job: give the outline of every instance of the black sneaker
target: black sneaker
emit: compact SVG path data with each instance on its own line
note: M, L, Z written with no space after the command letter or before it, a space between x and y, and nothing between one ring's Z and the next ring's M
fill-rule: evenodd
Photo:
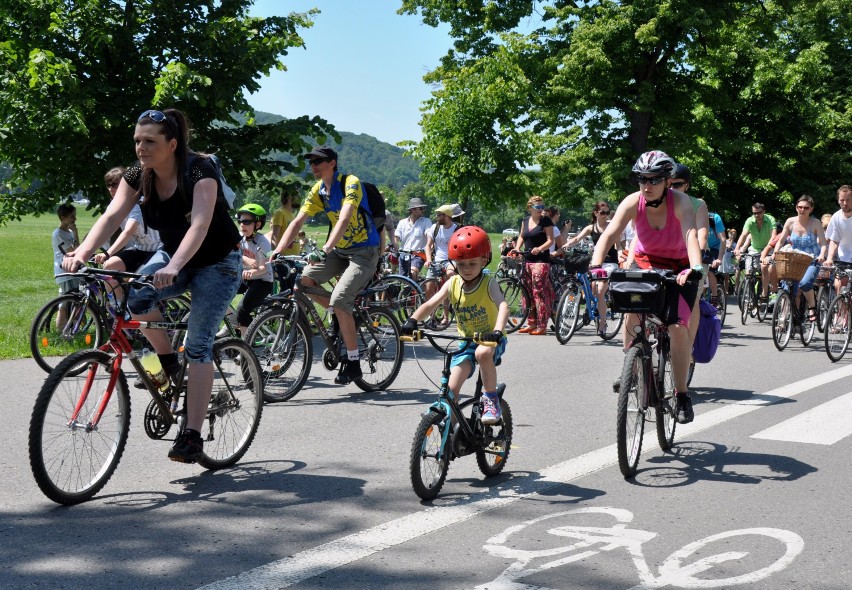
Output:
M352 361L348 360L343 360L339 373L334 380L335 384L342 385L346 385L357 379L361 378L363 374L360 365L360 360L356 360Z
M691 399L688 393L678 393L676 397L677 403L677 407L676 418L678 423L685 424L692 422L694 419L694 414Z
M193 430L188 429L178 435L171 449L168 454L168 458L173 461L190 464L195 463L197 459L203 452L203 441L199 433Z

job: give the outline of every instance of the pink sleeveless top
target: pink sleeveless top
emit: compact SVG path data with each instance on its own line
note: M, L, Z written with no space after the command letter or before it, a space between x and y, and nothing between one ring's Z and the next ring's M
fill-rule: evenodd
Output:
M668 189L666 197L667 216L664 228L660 230L652 228L647 221L645 198L640 195L635 223L637 240L636 249L637 254L644 254L651 258L660 258L672 260L681 260L688 257L687 249L679 221L675 213L673 191Z

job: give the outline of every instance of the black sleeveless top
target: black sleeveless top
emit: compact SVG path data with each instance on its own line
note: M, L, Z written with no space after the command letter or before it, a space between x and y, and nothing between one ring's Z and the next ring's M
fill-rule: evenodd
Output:
M606 263L611 263L618 264L618 253L615 246L613 244L606 254L604 261ZM591 238L595 246L598 242L598 241L602 234L602 232L596 231L596 224L592 224Z

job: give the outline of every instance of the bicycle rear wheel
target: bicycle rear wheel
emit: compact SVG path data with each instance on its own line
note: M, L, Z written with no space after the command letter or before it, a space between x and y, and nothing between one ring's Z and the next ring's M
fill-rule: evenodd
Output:
M270 308L255 317L246 332L244 339L253 350L260 364L263 383L263 398L265 402L279 402L288 400L295 396L304 385L310 373L313 357L313 343L311 332L294 302L288 302L283 305Z
M726 294L724 288L721 284L717 284L717 314L720 320L721 325L724 326L725 318L726 318L727 306Z
M608 287L604 294L606 310L606 330L601 336L603 340L607 341L611 340L620 332L624 317L623 313L613 311L610 291Z
M263 380L261 368L253 351L244 341L237 338L226 338L215 341L213 349L214 376L211 396L201 434L204 443L203 454L196 460L204 469L215 470L233 465L245 454L254 439L261 417L263 406Z
M619 467L622 474L626 479L635 475L641 451L646 409L644 402L647 398L645 369L642 357L642 351L640 346L632 346L625 355L620 384L617 413L617 450Z
M107 337L106 323L100 310L94 302L85 298L80 293L68 293L55 298L43 306L34 319L30 332L30 348L35 362L46 372L51 372L61 360L50 357L65 357L74 352L90 349L96 349L104 343ZM60 314L63 314L63 322L59 323ZM77 367L81 372L85 367Z
M425 300L424 293L420 285L413 280L402 275L387 275L370 287L385 289L381 292L377 293L375 298L377 302L391 310L400 322L406 321Z
M532 299L530 294L526 287L518 280L514 278L498 279L498 284L509 307L509 316L506 327L506 333L513 333L522 327L527 320Z
M510 452L513 429L513 423L511 410L507 401L501 397L500 401L501 411L501 423L493 425L481 425L483 432L483 447L476 450L476 458L479 469L487 478L501 473L504 468ZM472 402L471 398L468 403Z
M364 391L375 391L384 390L392 384L398 375L404 356L404 346L400 338L400 327L394 315L390 310L380 307L371 307L366 310L368 317L366 322L356 321L357 338L363 376L353 382Z
M670 351L656 353L658 360L656 382L662 385L663 390L657 392L659 402L655 408L656 428L658 443L664 452L670 450L673 443L677 424L676 416L677 406L673 372Z
M563 345L567 343L575 332L579 323L580 307L582 295L579 291L579 286L575 283L571 283L564 291L557 305L556 322L556 337L559 343Z
M740 298L739 305L741 313L740 316L742 326L745 325L749 316L753 314L754 296L754 284L752 280L747 278L744 283L740 291Z
M49 499L61 504L76 504L90 499L107 483L119 463L127 441L130 421L130 398L126 377L120 369L111 394L97 425L91 423L98 412L109 381L113 374L113 356L101 351L79 351L67 357L50 373L37 397L30 421L29 436L29 457L31 469L39 488ZM72 422L72 417L79 404L79 411Z
M830 306L827 319L824 335L826 353L832 362L837 362L844 356L848 348L850 338L849 323L850 307L849 298L844 295L839 295Z
M430 411L422 417L415 434L410 453L410 476L413 490L421 499L428 500L434 499L440 491L446 478L450 456L449 446L444 450L443 445L443 430L449 427L451 420L443 417L434 411ZM447 436L448 442L451 437Z
M779 290L773 311L772 326L772 332L773 342L775 346L779 351L783 351L786 347L792 334L793 318L792 302L789 293L785 290Z

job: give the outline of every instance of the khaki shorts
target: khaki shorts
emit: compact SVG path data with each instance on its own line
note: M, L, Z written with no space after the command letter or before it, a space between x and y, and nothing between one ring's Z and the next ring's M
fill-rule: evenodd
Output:
M335 248L326 258L323 262L310 264L303 270L302 277L311 279L319 285L325 283L334 277L340 276L332 292L330 302L331 306L353 311L355 299L358 293L367 286L375 273L380 254L378 246L366 246L343 249Z

